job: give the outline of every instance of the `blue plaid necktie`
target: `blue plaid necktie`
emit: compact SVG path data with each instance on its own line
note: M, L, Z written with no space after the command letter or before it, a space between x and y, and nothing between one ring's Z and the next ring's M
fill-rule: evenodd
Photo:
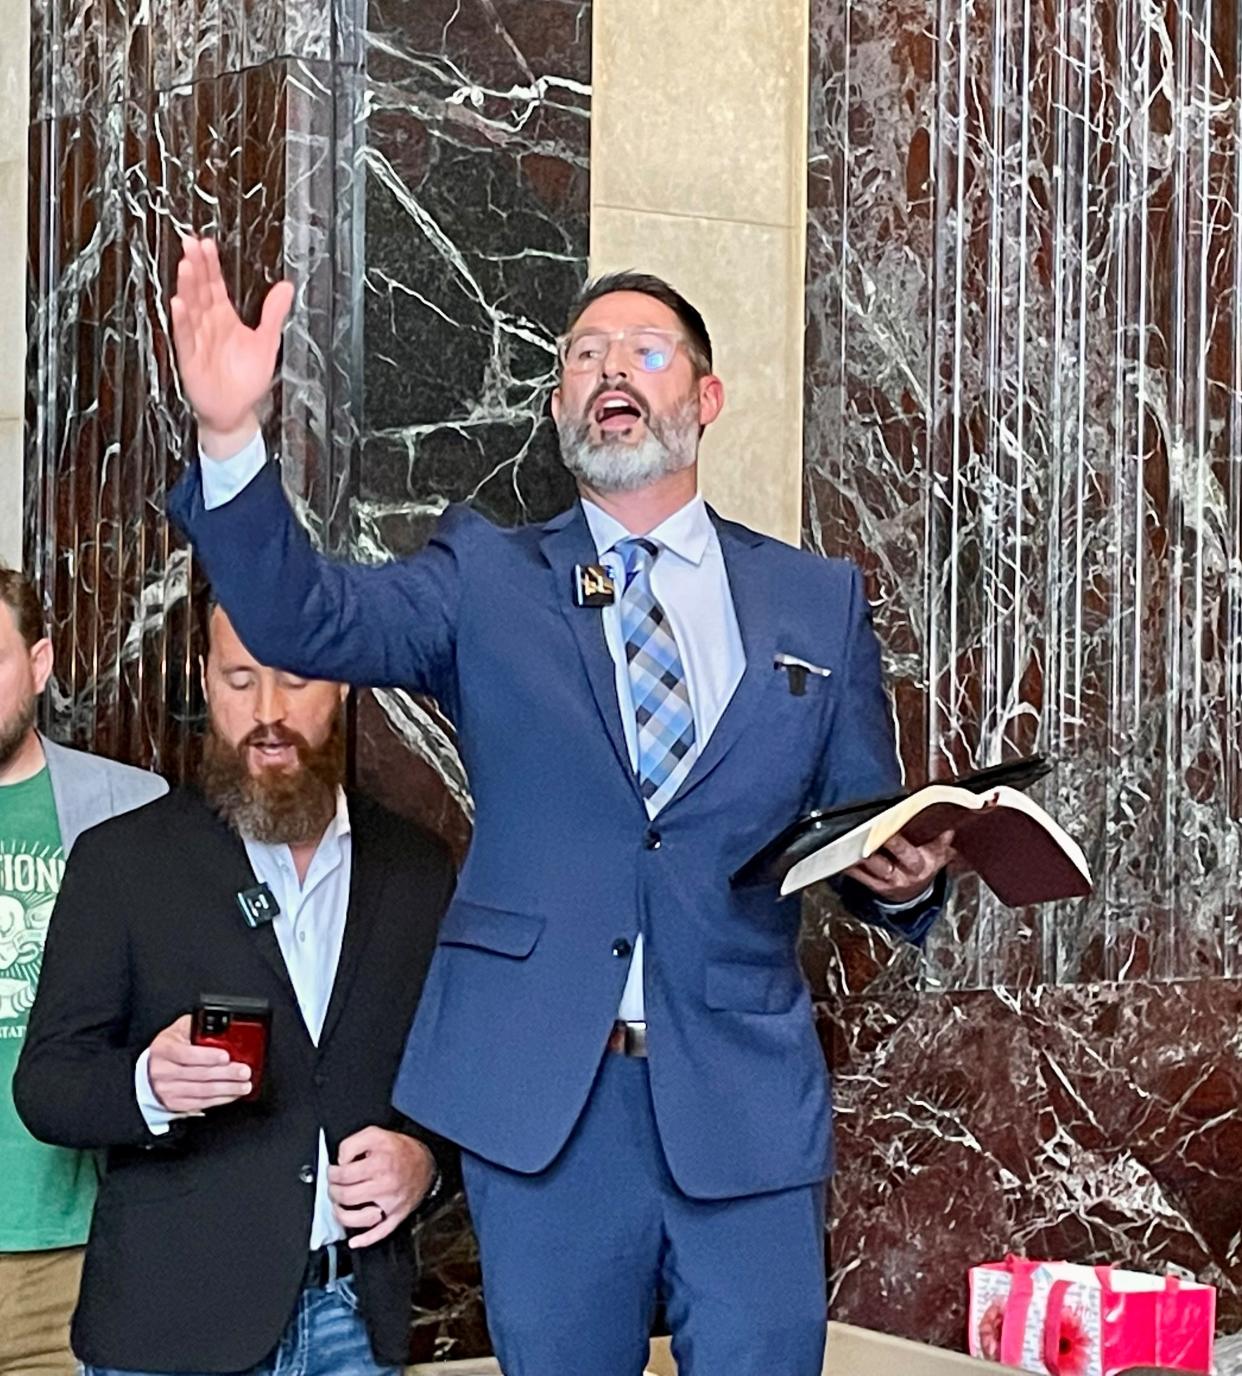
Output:
M637 730L637 772L640 790L652 816L672 798L691 769L697 753L694 721L685 674L671 626L651 587L651 570L660 548L648 539L635 538L618 541L615 548L625 563L625 587L618 602Z

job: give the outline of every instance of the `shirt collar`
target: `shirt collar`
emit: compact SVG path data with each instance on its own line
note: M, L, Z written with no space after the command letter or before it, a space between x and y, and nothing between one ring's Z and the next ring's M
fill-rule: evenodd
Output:
M345 791L342 787L338 786L337 791L337 804L335 816L329 828L329 833L339 838L351 835L352 830Z
M649 532L646 537L695 566L701 563L715 531L701 493L697 493L692 499ZM613 549L618 541L632 537L632 533L611 515L586 498L581 498L581 504L599 556Z

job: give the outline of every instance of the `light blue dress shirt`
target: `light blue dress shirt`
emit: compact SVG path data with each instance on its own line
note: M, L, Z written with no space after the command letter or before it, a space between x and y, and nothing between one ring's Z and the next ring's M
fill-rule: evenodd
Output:
M745 670L746 660L718 535L700 494L645 535L660 548L651 571L652 592L666 614L678 646L694 716L697 753L704 751ZM602 609L605 635L614 664L616 689L631 767L637 770L637 730L618 601ZM623 560L613 546L632 535L619 521L585 498L582 505L600 560L619 589L624 586ZM637 936L617 1017L632 1021L644 1021L643 968L643 937ZM648 815L657 815L648 800Z

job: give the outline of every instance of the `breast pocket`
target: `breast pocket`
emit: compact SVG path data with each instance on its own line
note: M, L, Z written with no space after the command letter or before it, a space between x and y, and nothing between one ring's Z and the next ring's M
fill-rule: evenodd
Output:
M772 665L769 689L765 697L765 705L772 719L781 725L804 731L816 728L825 718L825 712L836 697L837 678L828 671L813 673L800 662L785 662L778 658Z
M836 678L806 675L805 681L788 677L788 670L774 664L770 672L770 680L753 731L759 732L766 765L762 777L772 804L780 813L779 827L787 824L806 800L810 786L822 762L836 690Z

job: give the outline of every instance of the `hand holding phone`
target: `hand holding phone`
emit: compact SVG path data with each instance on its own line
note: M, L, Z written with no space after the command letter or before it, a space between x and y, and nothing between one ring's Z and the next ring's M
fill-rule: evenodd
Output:
M193 1013L190 1040L194 1047L212 1048L227 1052L231 1063L249 1068L250 1083L249 1092L240 1097L254 1099L261 1088L266 1057L271 1015L270 1005L266 1000L218 995L203 995Z
M192 1016L186 1013L159 1033L150 1044L147 1066L148 1079L157 1100L170 1112L176 1114L198 1114L244 1097L252 1091L250 1066L234 1062L228 1052L217 1047L196 1046L191 1042Z

